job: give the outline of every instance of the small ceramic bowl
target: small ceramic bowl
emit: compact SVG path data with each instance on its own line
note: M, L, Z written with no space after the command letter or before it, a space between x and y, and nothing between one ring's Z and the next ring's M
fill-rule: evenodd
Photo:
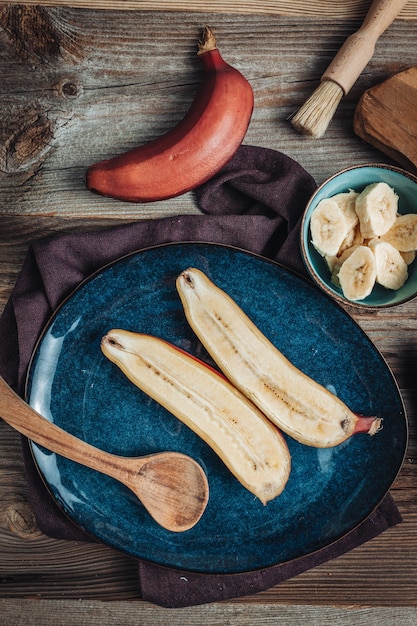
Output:
M331 273L324 258L317 252L311 241L310 224L311 215L318 204L321 200L352 189L360 193L369 184L377 182L385 182L393 188L399 197L398 211L402 214L411 213L417 213L417 177L400 168L383 164L368 164L349 168L335 174L321 185L309 200L303 217L301 229L301 249L304 262L311 277L320 288L339 302L357 307L374 309L394 306L405 302L417 296L417 257L408 267L409 276L404 285L396 291L387 289L379 285L375 285L370 295L361 301L351 301L345 298L341 289L332 282Z

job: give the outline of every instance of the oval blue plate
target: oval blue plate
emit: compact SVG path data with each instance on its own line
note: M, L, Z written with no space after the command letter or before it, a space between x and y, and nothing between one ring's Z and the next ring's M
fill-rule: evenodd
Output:
M90 535L121 551L159 564L206 573L227 573L248 571L280 563L311 553L337 540L362 522L384 497L401 467L407 443L407 424L403 403L394 379L382 356L355 322L337 304L305 280L274 263L243 251L219 245L179 243L153 248L124 257L84 282L53 316L38 345L29 370L27 390L29 403L51 421L95 446L116 454L135 456L171 449L189 454L201 464L207 473L210 489L209 505L198 525L183 533L173 533L158 526L131 492L116 481L32 444L34 459L54 499L70 518ZM338 395L355 412L383 417L384 427L376 436L358 435L332 449L314 449L287 438L292 458L292 472L284 492L265 507L235 479L211 449L189 429L130 383L117 367L101 355L100 338L113 327L157 335L208 361L206 353L186 322L175 286L176 275L191 265L199 268L231 295L278 348L299 368Z

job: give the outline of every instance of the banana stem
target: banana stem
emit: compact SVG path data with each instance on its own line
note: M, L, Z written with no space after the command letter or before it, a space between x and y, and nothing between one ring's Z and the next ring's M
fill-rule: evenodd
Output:
M378 432L382 429L382 419L378 417L357 415L358 419L355 425L354 434L362 433L366 433L372 436Z
M217 48L217 43L216 38L212 30L209 26L205 26L203 32L201 40L198 43L198 55L211 51Z

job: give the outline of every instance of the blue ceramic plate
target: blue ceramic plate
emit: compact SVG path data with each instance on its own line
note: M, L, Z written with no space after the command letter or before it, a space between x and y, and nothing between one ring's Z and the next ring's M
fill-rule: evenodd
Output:
M383 358L363 332L339 306L310 283L270 261L236 249L210 244L180 244L158 247L132 254L103 269L81 285L54 315L35 352L28 376L28 400L32 406L53 422L95 446L116 454L135 456L166 450L182 451L194 457L206 469L211 493L208 506L198 525L183 533L172 533L157 525L127 488L112 479L74 463L33 444L33 454L40 472L57 503L75 523L99 540L131 555L164 565L205 573L227 573L248 571L288 561L327 546L357 526L373 511L391 486L401 466L407 442L407 425L403 403L392 375ZM200 268L233 297L261 329L294 364L342 398L355 412L383 417L384 429L373 437L361 434L332 449L314 449L287 438L292 458L292 473L283 494L264 506L235 479L211 449L189 429L130 383L117 367L101 355L100 338L113 327L157 335L204 359L206 354L186 322L175 287L176 276L190 265Z

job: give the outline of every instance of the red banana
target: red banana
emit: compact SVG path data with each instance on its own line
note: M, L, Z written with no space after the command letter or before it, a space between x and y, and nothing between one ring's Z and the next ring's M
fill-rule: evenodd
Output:
M102 195L132 202L150 202L177 196L193 189L210 179L230 160L240 145L245 135L252 115L254 100L252 88L242 74L223 60L216 46L216 40L210 28L206 27L198 51L204 70L203 78L191 107L179 124L160 137L114 158L96 163L88 168L86 176L87 189Z

